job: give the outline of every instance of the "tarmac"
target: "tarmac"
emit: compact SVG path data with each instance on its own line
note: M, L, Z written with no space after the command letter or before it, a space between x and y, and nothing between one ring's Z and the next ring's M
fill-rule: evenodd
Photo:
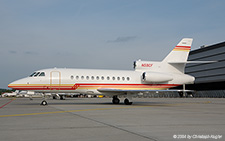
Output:
M34 98L33 100L29 100L29 98L0 98L0 141L7 141L71 141L69 140L78 141L151 141L178 141L192 140L196 141L215 140L225 140L225 99L221 98L133 98L133 105L124 105L122 101L118 106L111 103L111 98L68 98L65 100L58 100L48 99L48 106L40 106L41 98Z

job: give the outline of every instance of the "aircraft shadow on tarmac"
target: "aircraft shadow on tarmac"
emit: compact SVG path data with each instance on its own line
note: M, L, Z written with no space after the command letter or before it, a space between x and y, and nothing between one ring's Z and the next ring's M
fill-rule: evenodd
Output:
M121 101L119 104L112 104L112 102L111 101L107 102L103 101L105 102L93 102L95 101L94 99L90 101L87 101L83 99L84 100L80 99L75 99L77 100L48 100L48 104L49 106L54 105L72 105L70 106L75 105L102 105L102 106L104 105L119 106L117 105L122 106L159 106L168 107L173 103L163 102L151 102L153 101L145 102L147 101L143 102L138 101L136 102L134 101L132 105L125 105L124 102ZM19 105L40 105L41 99L40 101L34 100L36 101L31 100L30 102L20 103L16 103Z

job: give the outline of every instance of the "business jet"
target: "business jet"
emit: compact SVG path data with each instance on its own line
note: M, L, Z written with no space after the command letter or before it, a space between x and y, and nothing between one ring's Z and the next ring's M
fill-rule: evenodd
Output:
M18 95L18 91L14 91L16 92L7 93L7 92L2 94L2 97L16 97Z
M124 95L125 97L124 103L127 105L132 105L132 97L140 93L155 91L161 92L170 91L175 91L173 90L168 90L171 88L187 84L193 84L195 79L193 76L188 75L184 73L185 65L193 62L187 61L193 39L191 38L183 38L163 60L158 62L154 61L146 61L138 60L134 62L134 70L131 71L127 70L111 70L89 69L77 69L57 68L45 69L36 71L26 78L20 79L9 84L8 87L18 90L27 90L36 92L47 93L78 93L92 95L104 95L112 97L112 104L117 104L121 102L118 96ZM47 105L46 99L42 100L41 105Z

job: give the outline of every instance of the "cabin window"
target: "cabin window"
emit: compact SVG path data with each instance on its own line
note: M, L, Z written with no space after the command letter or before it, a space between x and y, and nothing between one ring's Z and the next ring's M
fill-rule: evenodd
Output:
M99 80L99 76L97 76L96 79Z
M125 77L122 77L123 82L125 79Z
M89 76L86 76L86 79L89 80Z
M110 80L110 78L111 77L107 76L107 80Z
M81 76L82 81L84 78L84 76Z
M101 79L104 80L104 76L102 76Z
M91 79L94 80L94 76L91 76Z
M43 72L41 72L39 76L45 76L45 73Z
M77 81L79 78L79 76L76 76Z
M112 77L113 80L115 80L115 77Z
M73 79L74 79L74 76L72 74L70 78Z
M117 77L118 82L120 79L120 77Z
M129 79L131 78L127 77L127 81L131 80Z

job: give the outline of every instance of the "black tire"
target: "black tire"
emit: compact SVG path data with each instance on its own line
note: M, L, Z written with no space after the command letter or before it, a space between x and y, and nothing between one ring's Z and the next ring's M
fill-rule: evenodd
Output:
M113 98L112 103L115 104L119 104L120 102L121 101L117 98Z
M125 105L132 105L133 102L131 102L127 99L124 100Z
M47 100L46 102L45 100L41 102L41 105L45 106L48 105Z

